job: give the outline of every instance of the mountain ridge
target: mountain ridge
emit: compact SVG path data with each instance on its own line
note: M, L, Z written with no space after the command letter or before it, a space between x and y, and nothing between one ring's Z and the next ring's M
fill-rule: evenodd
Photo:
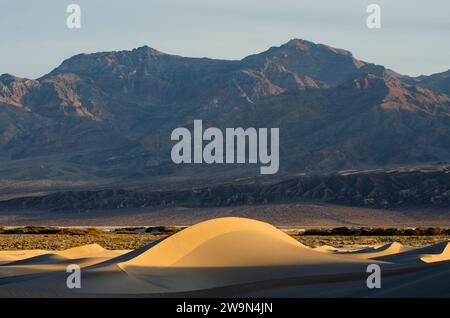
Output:
M450 159L450 101L446 87L446 72L426 77L411 78L396 73L382 66L358 60L349 51L294 38L285 44L236 60L218 60L206 58L190 58L164 53L146 46L127 51L117 51L75 55L36 81L7 74L0 75L0 161L10 168L1 170L2 178L23 179L88 177L104 180L152 179L160 175L185 176L207 175L213 170L220 176L235 174L254 175L253 167L205 168L175 166L170 160L170 131L177 127L192 125L193 119L203 119L206 124L221 127L281 127L282 172L289 175L304 171L334 171L340 169L437 162Z
M187 208L226 207L253 205L264 205L278 203L319 202L348 206L371 207L381 209L400 209L408 210L420 208L439 208L444 209L450 207L450 175L449 166L445 166L429 171L414 170L406 171L397 170L389 171L374 171L301 176L271 183L243 182L226 183L207 186L165 190L154 190L111 188L95 190L73 191L62 191L40 196L14 198L10 200L0 201L0 210L20 211L25 210L48 211L53 213L66 212L80 213L95 210L161 207L183 207Z

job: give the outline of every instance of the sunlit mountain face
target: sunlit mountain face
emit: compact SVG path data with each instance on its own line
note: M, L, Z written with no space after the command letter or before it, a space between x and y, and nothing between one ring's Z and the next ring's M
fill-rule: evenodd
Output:
M193 119L202 119L205 126L226 127L280 127L280 177L305 172L331 172L343 169L355 169L439 163L450 159L450 99L448 95L448 72L414 78L404 76L383 67L355 59L349 51L295 39L281 46L234 61L183 57L163 53L146 46L132 50L77 55L68 59L48 74L36 80L30 80L6 74L0 77L0 154L2 179L27 180L91 180L102 183L150 180L155 183L198 178L215 181L235 176L258 176L258 168L251 165L198 167L185 165L177 166L170 159L170 131L179 126L192 127Z

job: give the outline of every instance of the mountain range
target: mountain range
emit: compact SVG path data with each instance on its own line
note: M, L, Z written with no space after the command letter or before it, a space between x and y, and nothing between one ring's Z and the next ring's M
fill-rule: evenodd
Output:
M344 169L360 169L442 163L450 160L450 71L428 76L411 77L399 74L382 66L358 60L348 51L299 39L294 39L278 47L234 61L203 58L191 58L166 54L146 46L131 50L77 55L68 59L48 74L35 80L3 74L0 79L0 180L90 180L99 183L147 182L151 183L208 181L258 175L260 169L256 165L214 166L174 165L170 158L170 132L177 127L192 127L193 119L202 119L205 126L224 127L280 127L280 176L292 176L301 173L327 173Z

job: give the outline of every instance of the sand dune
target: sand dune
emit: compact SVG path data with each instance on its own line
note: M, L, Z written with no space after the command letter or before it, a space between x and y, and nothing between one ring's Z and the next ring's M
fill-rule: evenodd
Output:
M89 244L91 245L86 245L72 248L61 251L57 251L56 254L66 258L72 259L83 258L109 258L116 257L130 251L126 250L108 250L104 248L97 244Z
M61 251L55 252L59 255L63 257L70 258L76 258L93 256L104 253L107 250L97 244L89 244L91 245L86 245L72 248Z
M50 253L46 253L46 254L36 256L20 260L14 261L10 263L7 264L7 266L12 266L31 265L47 264L51 265L63 263L68 261L68 259L57 254Z
M331 253L332 252L338 252L339 250L339 249L332 246L324 245L316 247L313 248L315 251Z
M15 250L11 251L0 251L0 264L2 263L14 261L28 258L44 254L49 253L49 251L43 250Z
M323 245L319 246L313 247L313 250L327 253L342 254L347 254L355 252L372 251L376 249L372 247L359 247L356 245L347 246L337 247L326 245Z
M446 261L450 260L450 242L442 242L434 245L429 246L421 248L415 249L401 253L395 254L379 257L376 258L379 260L395 263L421 263L419 262L432 263L437 262Z
M75 264L81 267L85 267L104 262L112 258L125 254L129 250L109 251L97 244L91 244L89 245L81 246L60 251L54 251L36 250L16 252L10 251L6 251L0 256L2 261L0 265L0 277L10 277L20 275L61 271L65 271L69 264Z
M442 250L437 252L437 253L428 254L424 254L421 258L421 260L427 263L431 263L445 261L450 260L450 243L446 242L445 242L439 246L439 249L442 245Z
M447 277L449 253L448 243L412 250L397 243L345 253L327 245L314 249L303 245L283 232L268 224L250 219L229 217L206 221L183 230L157 242L133 251L109 251L96 244L59 251L30 253L30 257L18 259L0 266L0 296L97 296L101 295L142 296L249 296L253 295L272 296L289 294L303 297L326 296L371 296L365 284L367 265L377 263L383 268L383 284L390 286L390 295L401 296L407 289L395 293L395 282L402 284L403 280L412 275L417 283L423 285L428 273L434 273L429 277ZM67 289L65 267L74 263L82 266L82 289ZM13 259L14 253L3 253L3 259ZM416 272L422 274L414 276Z
M147 251L126 262L119 263L120 267L128 271L135 267L220 267L264 266L296 264L303 260L300 252L310 253L309 249L288 235L280 231L269 224L248 219L228 218L222 218L203 222L175 234L168 239L163 241Z
M348 253L348 254L361 259L374 259L385 256L395 254L402 253L411 250L412 248L404 246L402 244L395 242L383 245L379 247L370 248L366 248Z
M58 251L36 250L26 250L4 251L0 251L0 264L8 263L16 261L25 260L31 261L34 258L37 262L41 259L45 259L44 255L50 254L49 259L57 259L58 257L61 259L69 259L97 257L110 258L118 256L131 251L127 250L119 250L117 251L107 250L97 244L91 244L89 245L81 246L64 250ZM40 259L39 256L44 256Z

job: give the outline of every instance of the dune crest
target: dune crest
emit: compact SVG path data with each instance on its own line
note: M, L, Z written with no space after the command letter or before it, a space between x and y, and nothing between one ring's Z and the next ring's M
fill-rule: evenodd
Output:
M96 257L103 253L107 250L98 244L91 244L87 245L79 246L60 251L56 251L55 254L59 255L66 258L72 259L86 257Z
M406 251L390 255L381 256L376 258L378 260L395 263L432 263L442 261L450 260L450 242L441 242L436 244L420 248L416 248Z
M97 244L90 244L59 251L34 250L12 251L6 251L0 252L0 277L6 277L44 272L59 271L65 271L68 264L76 264L82 267L86 267L101 263L130 251L112 250L107 250Z
M331 253L339 251L339 249L332 246L326 245L322 245L320 246L314 247L313 250L326 253Z
M24 259L49 253L51 252L49 251L37 249L35 250L10 250L0 251L0 263L10 262Z
M426 263L431 263L445 261L450 260L450 242L442 242L444 243L437 244L437 251L435 251L439 253L425 254L423 254L421 258L419 259Z
M124 269L132 267L214 267L228 267L282 265L297 263L302 256L297 251L302 250L312 250L270 224L250 219L230 217L207 220L175 234L139 255L125 262L119 263L120 267Z
M377 247L373 247L366 248L352 252L346 253L359 259L375 259L389 255L393 255L409 251L413 248L407 247L397 242L393 242Z

